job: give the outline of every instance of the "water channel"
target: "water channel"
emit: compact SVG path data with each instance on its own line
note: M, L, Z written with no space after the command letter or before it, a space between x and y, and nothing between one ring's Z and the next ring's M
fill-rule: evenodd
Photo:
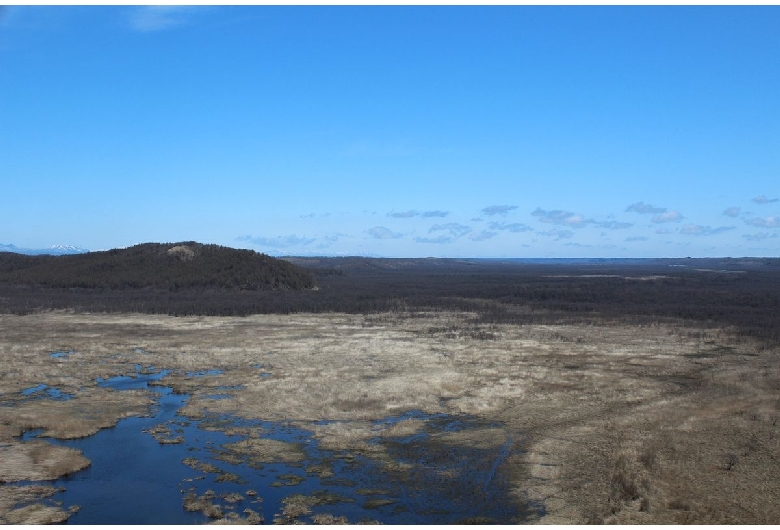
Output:
M81 508L68 519L68 524L200 524L221 516L250 518L249 522L292 522L283 516L285 505L303 504L302 522L317 514L329 514L352 523L375 521L390 524L442 524L463 522L516 523L541 514L541 507L520 506L509 498L502 466L514 442L510 436L502 447L480 448L433 443L435 434L487 427L471 418L441 414L430 415L415 411L375 422L377 428L407 419L424 420L426 429L407 436L370 439L370 444L381 444L402 472L358 453L325 451L305 426L224 416L209 416L196 420L177 415L189 396L174 394L169 387L159 386L167 372L136 366L136 375L97 380L97 384L117 390L148 389L156 399L149 416L121 419L117 425L80 440L47 439L48 442L81 450L92 463L87 469L57 480L44 483L63 489L51 499L65 507L76 505ZM260 462L228 448L253 436L294 444L302 458ZM63 399L52 389L35 387L27 394L38 394L43 399ZM186 500L208 506L208 510L185 511ZM29 440L41 434L31 431L22 438ZM209 371L190 374L196 377L213 373Z

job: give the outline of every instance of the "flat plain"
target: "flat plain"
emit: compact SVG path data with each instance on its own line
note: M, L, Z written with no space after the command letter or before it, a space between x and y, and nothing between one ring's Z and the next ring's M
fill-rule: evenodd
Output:
M442 414L478 419L482 428L431 434L431 443L440 447L507 448L499 463L512 503L542 508L516 522L569 523L703 523L773 524L780 520L780 425L780 366L777 346L727 323L663 316L631 320L590 313L589 318L544 318L524 322L490 321L472 310L408 308L359 313L334 312L229 316L179 316L51 310L20 315L0 314L0 521L7 523L60 522L77 509L46 501L54 494L42 481L78 471L89 463L86 455L51 444L46 438L70 439L88 436L126 417L147 415L153 398L144 390L115 391L96 382L115 376L136 374L139 366L168 371L160 382L190 397L180 414L195 420L215 413L252 420L283 421L309 429L323 449L367 456L396 471L405 472L395 456L373 440L424 431L428 415ZM233 456L295 462L297 448L252 437L226 448ZM305 502L291 495L278 522L343 522L339 513L311 515ZM423 418L379 425L377 420L418 410ZM248 521L219 510L213 520ZM21 434L38 430L35 440L21 440ZM517 316L531 309L518 304Z

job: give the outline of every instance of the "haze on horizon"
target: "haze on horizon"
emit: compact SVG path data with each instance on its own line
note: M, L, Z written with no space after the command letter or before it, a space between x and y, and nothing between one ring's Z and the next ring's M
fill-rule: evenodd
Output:
M63 243L96 250L150 241L170 242L192 240L285 255L359 255L401 257L661 257L778 256L780 244L780 6L601 7L376 7L247 6L233 7L22 7L0 9L0 243L35 249Z

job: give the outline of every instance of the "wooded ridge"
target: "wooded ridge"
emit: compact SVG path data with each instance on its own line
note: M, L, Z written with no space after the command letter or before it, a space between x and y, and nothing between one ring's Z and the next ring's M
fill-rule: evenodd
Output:
M175 291L191 289L242 290L286 290L309 289L316 285L313 275L294 264L252 251L190 242L174 243L145 243L126 248L75 255L53 256L29 256L6 252L0 253L0 282L8 285L50 288L117 289L149 289Z

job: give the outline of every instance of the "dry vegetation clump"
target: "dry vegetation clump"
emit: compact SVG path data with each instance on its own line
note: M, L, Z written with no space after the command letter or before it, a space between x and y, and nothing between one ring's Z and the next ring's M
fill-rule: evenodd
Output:
M0 483L8 482L29 481L52 480L85 468L90 465L90 461L82 455L81 451L69 448L56 446L42 441L32 441L0 446Z
M425 422L422 420L411 418L394 423L389 427L383 430L379 434L383 437L403 437L415 434L423 430L425 426Z
M159 424L152 428L143 430L151 435L160 445L171 444L180 444L184 442L184 436L172 436L171 428L164 424Z
M475 429L466 429L454 432L448 432L432 435L432 440L441 443L451 445L464 446L477 449L495 449L504 445L510 440L505 430L500 428L477 428Z
M316 514L311 517L312 523L319 525L348 525L349 523L348 519L343 516L334 516L330 514Z
M75 397L66 401L58 401L41 398L18 403L11 407L0 407L0 422L17 434L36 429L43 429L42 436L64 439L80 438L92 435L101 429L113 426L124 417L148 414L149 408L152 402L147 392L130 390L122 392L96 387L81 390L75 393Z
M4 517L8 524L27 524L38 525L63 523L70 517L70 513L58 507L38 503L11 510Z
M229 504L234 504L244 499L242 495L238 493L233 492L231 493L224 493L219 496Z
M221 525L225 524L232 525L253 525L262 524L264 521L264 517L260 514L250 509L245 509L243 512L246 517L242 517L238 514L234 512L230 512L224 517L211 522L208 524L217 525Z
M353 502L353 499L343 497L325 490L321 490L315 492L309 496L298 494L291 495L282 499L282 514L276 514L274 521L275 524L302 524L301 517L311 514L311 507L317 506L333 504L345 502ZM311 518L317 524L348 524L346 518L333 518L331 523L326 521L331 520L331 516L325 515L318 516L316 515Z
M0 524L54 524L64 522L70 517L71 513L57 506L49 505L39 502L55 494L58 490L50 486L31 485L23 486L0 485Z
M320 447L329 451L340 452L348 451L368 454L379 459L384 453L384 449L380 446L372 444L368 441L383 432L373 427L372 422L362 421L339 421L316 425L309 425L308 428L314 433L314 437L320 442Z
M216 497L215 493L209 489L204 495L198 496L195 492L191 490L185 496L183 500L183 507L186 511L195 512L200 511L207 517L211 519L221 519L224 515L222 506L213 502Z
M311 505L313 504L311 498L298 494L286 497L282 501L282 515L277 514L274 520L274 524L292 524L296 522L298 518L311 513Z
M382 498L372 498L366 500L363 505L363 508L368 509L374 509L389 505L395 504L397 501L392 499Z
M305 481L305 478L302 476L294 474L283 474L276 477L280 480L279 481L275 481L270 484L271 487L275 487L294 486L299 484Z
M224 472L220 472L214 481L221 483L228 482L238 484L244 484L247 482L239 475L234 473Z
M227 450L245 456L252 461L264 463L281 462L289 463L300 462L306 458L306 454L300 444L285 442L277 440L256 438L251 438L236 442L228 443L222 446Z

